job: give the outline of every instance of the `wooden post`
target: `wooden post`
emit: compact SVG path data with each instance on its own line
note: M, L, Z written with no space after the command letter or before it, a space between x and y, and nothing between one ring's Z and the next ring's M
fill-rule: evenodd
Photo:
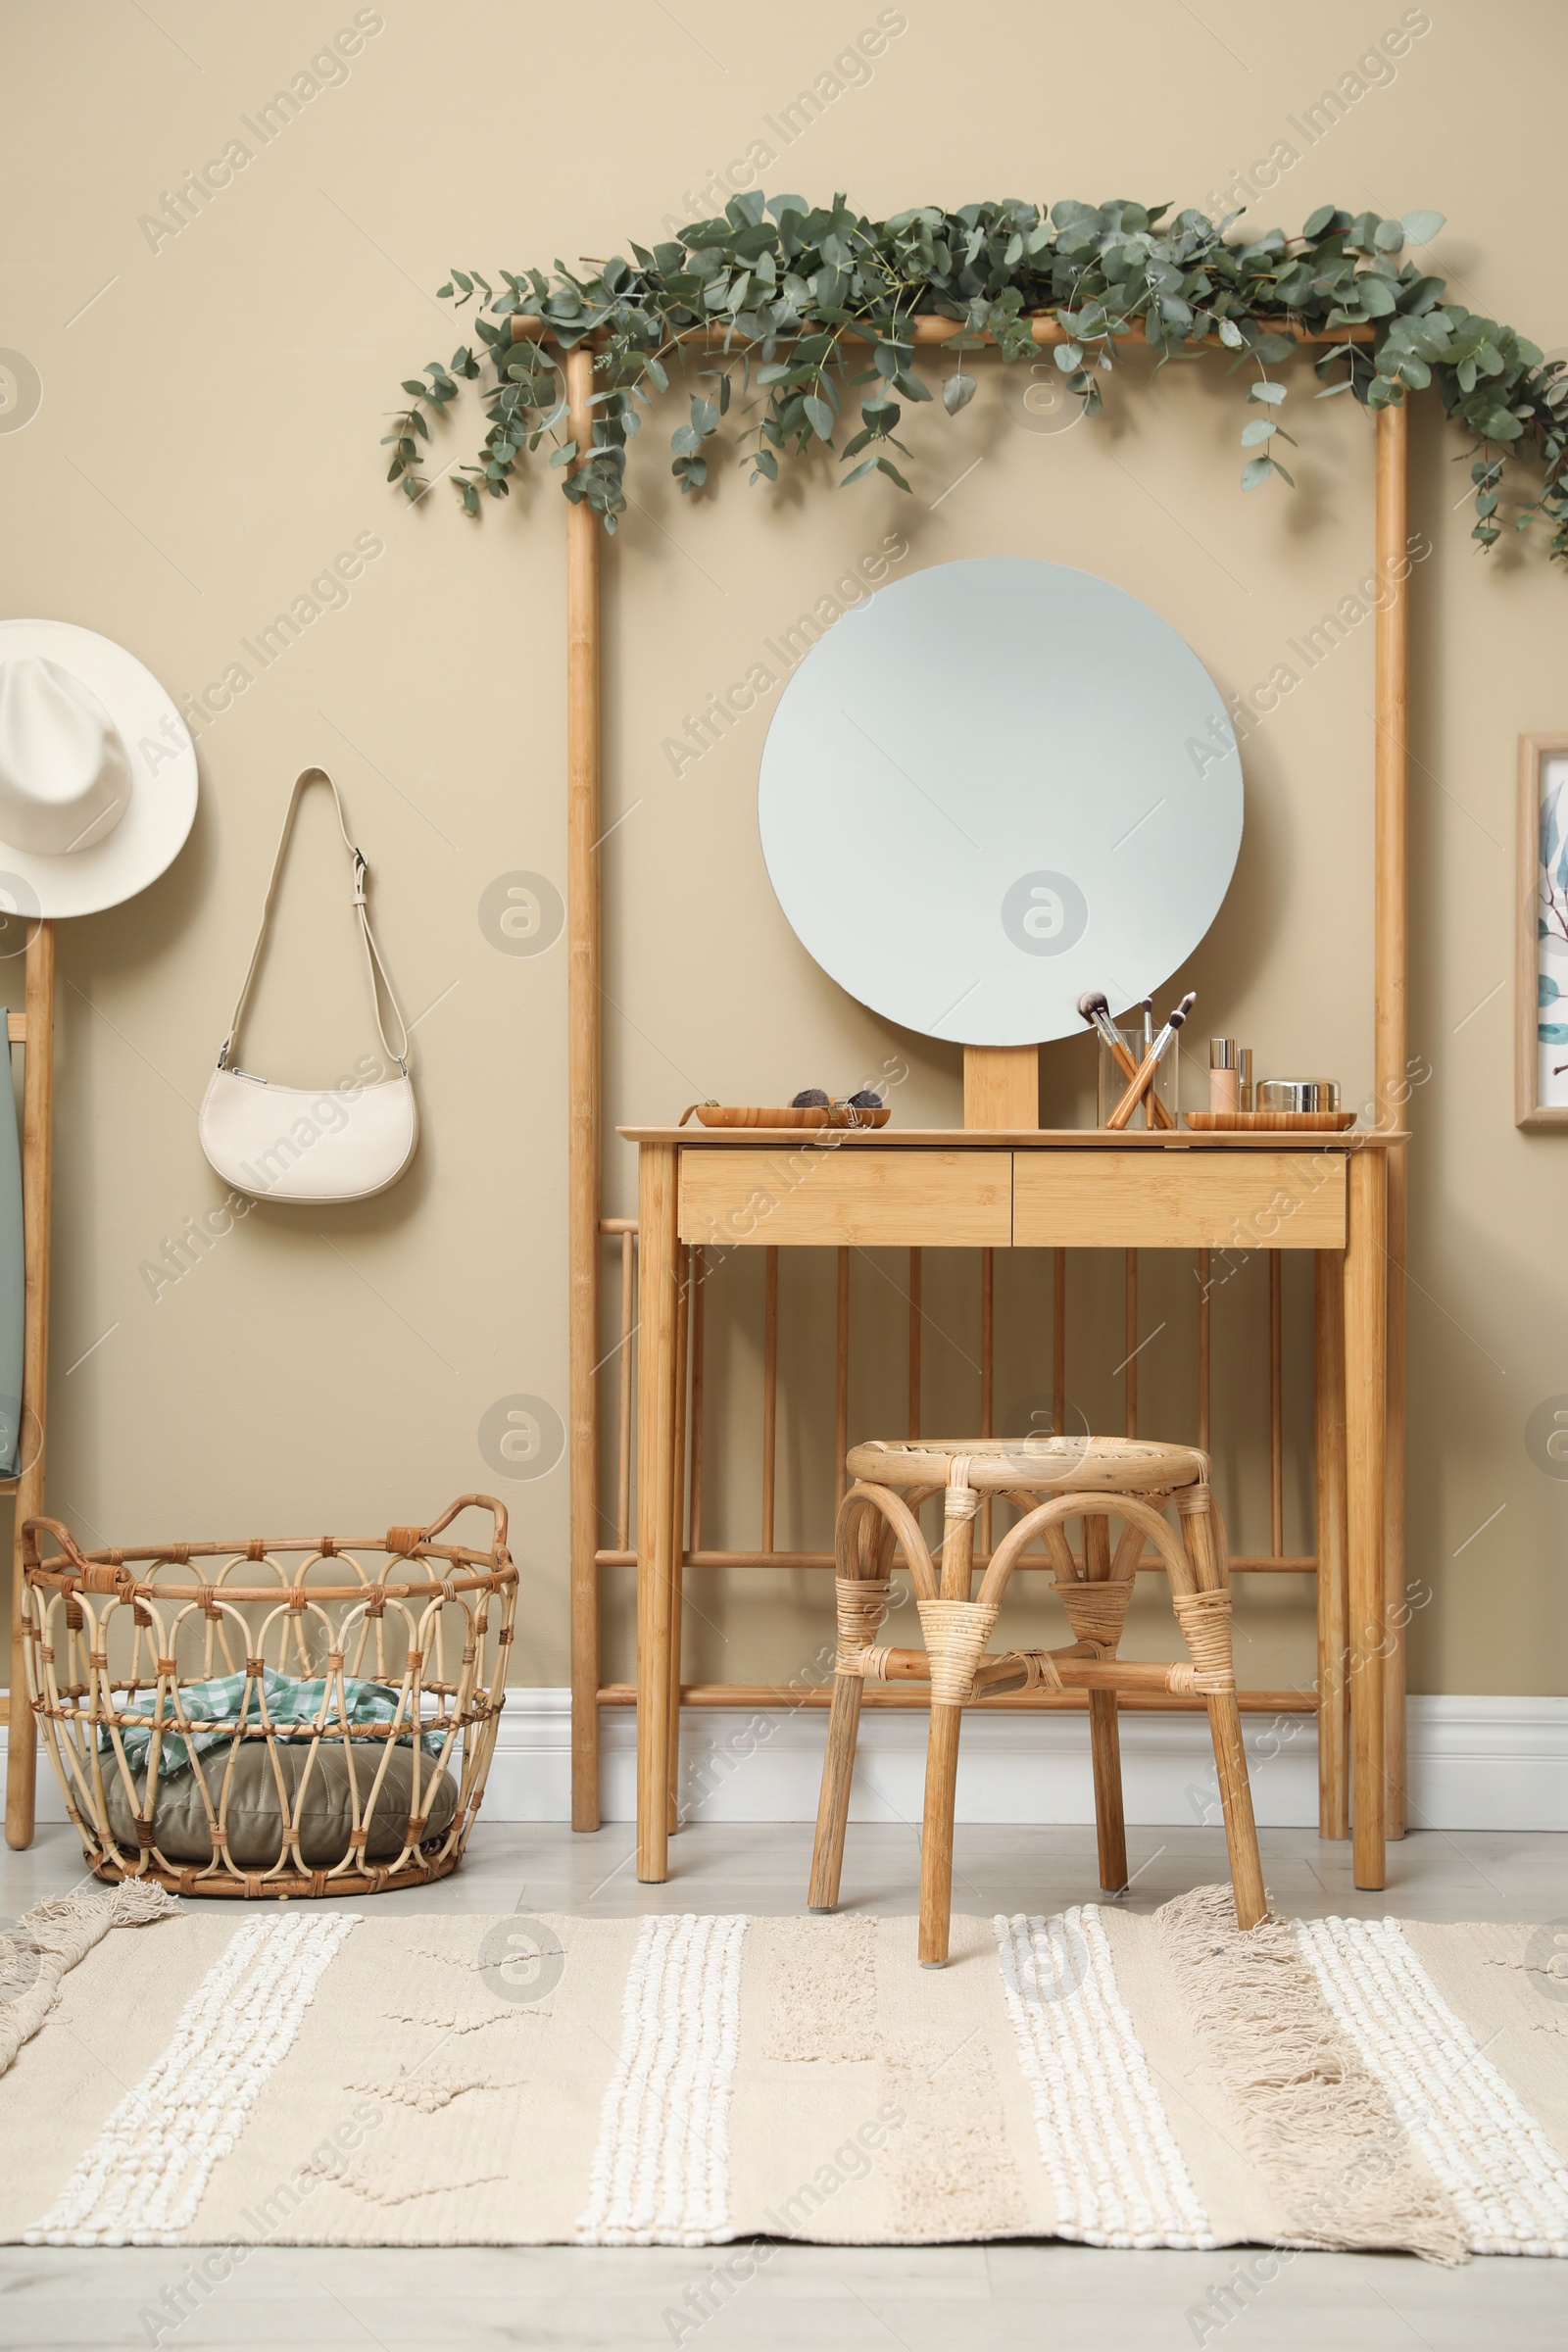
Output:
M1348 1651L1352 1783L1352 1863L1356 1887L1377 1890L1385 1884L1386 1791L1385 1720L1385 1644L1388 1621L1383 1573L1387 1415L1386 1358L1387 1245L1386 1148L1369 1144L1350 1155L1348 1244L1345 1262Z
M1408 398L1378 413L1376 454L1376 556L1380 594L1375 626L1376 707L1375 828L1376 853L1375 1050L1377 1124L1401 1126L1408 1083L1408 917L1407 855L1408 602L1400 571L1408 563ZM1403 1837L1405 1822L1405 1649L1402 1622L1405 1577L1405 1512L1407 1148L1399 1144L1388 1152L1387 1417L1383 1545L1386 1606L1389 1614L1385 1731L1389 1836Z
M1053 1311L1053 1436L1065 1437L1066 1294L1067 1250L1063 1248L1054 1250Z
M1198 1310L1198 1447L1206 1456L1210 1451L1211 1346L1210 1291L1211 1287L1211 1253L1206 1248L1198 1251L1199 1305Z
M847 1454L849 1420L850 1334L850 1253L847 1247L840 1247L837 1253L835 1359L835 1520L847 1490Z
M920 1248L910 1248L908 1253L908 1304L909 1308L907 1357L908 1399L907 1406L907 1436L910 1443L917 1442L921 1433L922 1362L922 1253Z
M687 1252L689 1295L691 1371L690 1388L690 1447L689 1548L694 1553L702 1547L702 1522L706 1328L706 1252L701 1245L694 1245Z
M1269 1360L1271 1556L1277 1558L1283 1555L1284 1450L1283 1444L1283 1253L1277 1249L1269 1252Z
M1348 1696L1347 1651L1344 1266L1344 1251L1315 1251L1315 1409L1318 1708L1320 1838L1343 1839L1348 1835Z
M585 504L567 509L566 662L567 665L567 1004L569 1508L572 1748L572 1827L591 1832L600 1827L600 1598L598 1577L598 1305L602 1064L599 979L600 695L599 519ZM581 345L564 356L571 436L584 451L592 442L592 351Z
M639 1388L637 1508L637 1877L656 1884L667 1877L667 1798L670 1736L670 1656L674 1596L672 1550L675 1523L678 1312L676 1152L669 1144L643 1144L639 1154Z
M994 1436L995 1277L995 1249L987 1248L981 1250L979 1424L980 1436L986 1440ZM992 1496L987 1493L980 1507L980 1545L988 1560L992 1544Z
M761 1551L771 1553L775 1547L775 1503L777 1406L778 1295L779 1265L778 1248L769 1246L764 1251L764 1320L761 1473Z
M25 1519L43 1511L44 1491L50 1253L55 939L53 921L41 919L27 947L25 968L25 1036L22 1142L24 1250L24 1347L13 1561L11 1672L7 1763L6 1835L11 1848L30 1846L35 1830L36 1727L27 1704L22 1611L24 1589L21 1530Z
M685 1515L685 1471L688 1435L688 1365L692 1304L690 1268L692 1252L677 1242L675 1257L677 1301L672 1447L669 1634L668 1648L669 1684L666 1785L667 1788L666 1829L672 1835L680 1828L679 1805L684 1562L686 1544Z
M1136 1440L1138 1433L1138 1251L1129 1249L1124 1255L1124 1436Z
M1001 1130L1037 1129L1039 1125L1039 1046L994 1048L964 1047L964 1127Z

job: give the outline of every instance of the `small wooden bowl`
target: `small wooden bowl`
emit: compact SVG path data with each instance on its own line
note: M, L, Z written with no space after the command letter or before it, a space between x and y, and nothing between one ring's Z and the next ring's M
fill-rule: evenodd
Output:
M1335 1112L1286 1112L1282 1111L1190 1112L1184 1114L1186 1127L1199 1132L1227 1131L1295 1132L1345 1132L1355 1124L1356 1112L1344 1110Z
M725 1127L778 1129L803 1128L874 1129L886 1126L891 1116L890 1105L872 1109L846 1104L801 1107L759 1107L701 1104L692 1106L704 1127ZM682 1126L691 1115L690 1110L681 1119Z

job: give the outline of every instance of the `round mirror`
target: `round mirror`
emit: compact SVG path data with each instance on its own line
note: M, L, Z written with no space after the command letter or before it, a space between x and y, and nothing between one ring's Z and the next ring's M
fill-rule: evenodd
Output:
M1169 978L1208 930L1226 893L1239 852L1243 807L1241 764L1222 696L1190 647L1163 618L1122 589L1078 569L1023 559L982 559L936 566L884 587L812 645L783 691L765 741L759 787L760 846L785 917L812 956L850 995L914 1031L976 1046L1029 1045L1079 1031L1078 996L1099 988L1120 1012Z

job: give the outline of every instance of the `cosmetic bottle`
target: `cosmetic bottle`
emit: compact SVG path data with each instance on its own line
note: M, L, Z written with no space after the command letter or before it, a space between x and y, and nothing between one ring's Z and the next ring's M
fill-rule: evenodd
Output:
M1210 1042L1210 1111L1217 1113L1233 1113L1242 1107L1239 1097L1239 1078L1236 1042L1228 1038L1213 1038Z

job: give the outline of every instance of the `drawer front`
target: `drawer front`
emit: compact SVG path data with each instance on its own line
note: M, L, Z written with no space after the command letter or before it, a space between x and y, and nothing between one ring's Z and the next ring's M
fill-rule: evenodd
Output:
M679 1235L682 1242L728 1247L772 1245L1006 1247L1012 1237L1012 1155L1005 1151L836 1148L804 1145L797 1150L695 1149L680 1152Z
M1214 1152L1142 1149L1125 1152L1102 1150L1019 1152L1014 1157L1014 1241L1018 1246L1250 1250L1265 1248L1341 1249L1346 1243L1346 1164L1343 1152Z

